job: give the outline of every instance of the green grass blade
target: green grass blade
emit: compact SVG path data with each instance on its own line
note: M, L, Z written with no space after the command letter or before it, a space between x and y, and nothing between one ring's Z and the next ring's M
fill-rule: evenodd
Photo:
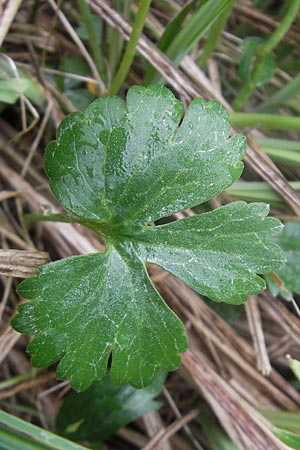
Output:
M260 201L272 204L273 205L279 205L281 206L285 204L281 197L265 182L251 182L239 181L231 186L225 191L231 196L238 199L248 201ZM294 182L289 182L290 186L296 190L300 190L300 184L299 180Z
M49 450L84 450L85 447L79 445L32 424L24 421L12 415L2 411L0 411L0 448L4 450L35 450L33 449L42 450L42 449Z
M279 429L280 428L275 428L273 431L276 436L283 442L288 445L291 449L298 450L300 450L300 435L297 435L288 431Z
M259 146L260 146L264 149L265 148L271 148L278 149L295 152L300 153L300 141L295 141L284 139L280 139L265 137L261 137L255 136L255 140Z
M123 82L124 82L129 71L135 55L136 46L140 35L142 32L147 15L151 4L151 0L140 0L138 9L130 37L128 42L121 62L118 70L113 80L109 91L110 95L116 94L122 86Z
M89 37L89 43L93 54L94 60L100 76L104 80L105 78L105 73L104 60L100 45L97 39L97 32L95 26L92 19L92 15L88 4L86 0L77 0L78 7L79 7L82 18L84 24Z
M225 27L229 18L234 4L234 0L232 0L229 4L224 12L213 25L210 32L209 36L206 42L201 55L199 59L199 63L200 67L204 68L208 59L211 55L215 49L218 42L220 38L221 34Z
M266 113L274 110L274 106L277 107L283 104L286 104L289 100L294 99L297 95L299 98L300 86L300 75L296 75L290 82L286 84L278 91L272 96L267 99L261 106L256 109L256 112L262 113Z
M286 150L284 149L280 149L269 147L262 147L266 154L268 154L274 161L282 163L291 166L299 166L300 164L300 154L298 150L298 152Z
M169 23L159 41L156 47L163 52L165 52L171 44L180 30L181 27L188 14L191 10L195 2L194 0L185 5L175 16ZM149 66L144 76L143 85L147 86L151 81L156 72L153 66Z
M109 81L111 81L116 73L118 66L120 62L123 50L123 45L125 40L118 30L112 27L107 26L105 36L105 43L104 47L107 51L108 75ZM131 7L133 0L113 0L112 4L123 16L125 19L129 20L130 18Z
M179 65L182 60L188 53L199 39L210 29L215 22L226 10L229 6L232 0L209 0L199 8L198 8L182 30L178 33L164 54L176 65ZM150 82L157 83L161 82L162 78L156 75Z
M204 436L210 446L211 450L238 450L234 443L231 440L222 430L217 424L210 419L202 418L200 420Z
M300 130L300 117L291 116L285 115L265 114L251 113L230 113L230 120L233 125L239 128L255 127L265 129L293 130L298 131Z
M295 412L275 410L263 410L260 411L263 415L265 417L275 426L281 428L287 429L291 431L300 432L300 412Z

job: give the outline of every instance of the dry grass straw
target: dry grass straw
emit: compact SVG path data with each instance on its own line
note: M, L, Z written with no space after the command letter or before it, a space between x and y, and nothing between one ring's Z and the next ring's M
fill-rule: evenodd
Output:
M45 252L33 251L11 250L13 249L1 250L0 248L0 275L10 276L15 277L26 278L34 275L38 267L47 263L50 261L49 255Z

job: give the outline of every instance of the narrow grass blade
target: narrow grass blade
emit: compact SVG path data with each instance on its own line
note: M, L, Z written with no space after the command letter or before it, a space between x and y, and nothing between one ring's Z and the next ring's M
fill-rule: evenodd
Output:
M83 450L87 447L83 447L59 436L20 419L12 415L2 411L0 411L0 448L10 450L10 449L17 450L39 450L43 449L48 450Z
M264 182L251 182L239 181L227 189L226 192L231 196L238 199L248 201L260 201L268 203L272 205L281 205L281 206L285 204L281 197L276 193L268 183ZM290 185L293 189L298 190L300 189L300 181L290 182Z
M171 44L180 30L181 27L188 14L191 10L195 2L194 0L185 5L178 13L169 23L159 41L156 47L163 52L167 51L168 48ZM144 76L143 85L147 86L151 81L156 72L153 66L149 66Z
M287 431L277 428L273 430L274 434L283 442L288 445L291 449L298 450L300 450L300 435L295 434Z
M166 56L177 66L195 44L212 26L219 17L226 11L232 0L209 0L197 9L185 26L176 36L169 47L165 52ZM161 82L161 77L157 76L150 81L154 83Z

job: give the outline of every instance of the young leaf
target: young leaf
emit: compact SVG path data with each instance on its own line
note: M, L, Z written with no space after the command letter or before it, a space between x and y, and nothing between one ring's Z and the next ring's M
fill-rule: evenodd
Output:
M239 73L240 77L244 84L249 83L251 76L252 67L256 57L258 51L264 42L263 38L255 37L247 37L243 42L242 49L242 53L239 64ZM271 53L266 54L257 84L259 86L266 84L272 77L276 68L276 62L273 57Z
M57 371L59 379L70 379L74 389L81 390L105 375L108 358L112 353L111 376L115 383L128 382L137 388L150 384L159 370L174 370L180 362L179 354L187 349L187 343L182 323L165 304L153 286L146 272L145 263L151 262L165 268L197 291L217 301L241 303L249 293L254 294L264 289L264 282L255 274L268 272L280 266L284 259L280 250L271 240L281 227L279 220L267 218L268 208L262 204L247 205L240 201L215 211L158 227L145 226L151 222L210 199L234 182L239 176L243 167L241 160L245 151L244 138L239 134L227 140L230 128L227 113L219 103L194 99L181 122L182 105L167 88L152 85L148 88L132 87L127 94L127 104L117 97L109 97L96 100L83 113L77 112L67 117L58 129L57 139L48 146L45 157L46 169L52 190L65 208L73 214L72 219L95 230L106 243L106 253L72 257L40 268L36 276L21 283L18 290L20 295L33 301L21 305L12 325L20 332L37 335L29 347L34 366L43 366L60 360Z
M73 392L67 397L62 406L57 417L56 426L58 433L64 435L69 439L81 441L85 440L92 441L101 441L107 438L120 429L137 418L160 407L160 403L152 399L160 393L166 377L166 373L160 373L148 387L143 389L136 389L126 383L120 386L112 384L108 374L99 382L94 384L86 391L78 394Z

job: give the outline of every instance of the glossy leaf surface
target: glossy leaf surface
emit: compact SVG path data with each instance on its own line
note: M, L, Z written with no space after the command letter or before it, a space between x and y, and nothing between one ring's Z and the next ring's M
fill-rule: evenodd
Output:
M161 267L170 272L197 291L216 301L224 301L236 304L245 301L247 294L254 294L260 292L264 289L264 281L255 273L268 273L273 268L282 264L282 255L277 246L270 242L270 238L275 235L281 230L282 226L277 219L271 218L264 220L270 209L267 205L254 203L249 205L243 202L235 202L211 212L186 218L163 226L153 227L145 227L135 234L135 239L141 242L137 244L138 252L144 255L145 260Z
M127 97L127 105L118 97L109 97L97 100L88 107L84 113L77 112L64 120L58 131L57 140L49 145L45 155L46 167L52 190L66 209L81 217L100 221L112 225L120 224L124 227L127 223L144 224L208 200L233 183L240 175L243 167L241 160L245 152L244 137L237 135L227 141L230 129L226 111L217 101L206 102L197 98L191 103L179 128L179 123L182 118L182 105L168 89L158 86L148 88L134 87L129 90Z
M80 393L72 392L65 400L58 414L56 425L57 431L70 439L75 440L101 441L107 438L120 429L137 418L160 407L160 403L153 400L161 391L166 377L166 373L160 373L148 387L143 389L136 389L126 383L120 386L112 384L108 373L100 382L93 384L87 391Z
M242 171L241 159L245 151L244 138L238 135L228 139L229 123L227 114L221 104L195 99L182 119L182 105L167 88L152 85L148 88L134 87L129 90L126 103L116 97L99 98L82 113L78 112L67 117L58 129L57 139L48 146L45 157L46 169L52 189L65 208L73 214L72 218L96 231L106 244L106 253L72 257L40 268L36 276L21 283L18 291L21 296L32 301L22 305L12 325L20 332L37 335L29 347L33 364L40 367L60 360L57 371L59 379L70 379L74 388L80 391L104 376L111 355L111 379L117 383L128 382L138 388L150 383L160 370L174 370L180 362L180 354L188 348L183 325L166 305L150 281L145 266L147 262L159 265L199 292L215 300L240 304L248 295L262 291L265 282L256 275L278 268L284 259L280 250L271 240L281 227L279 220L265 217L269 209L263 204L246 205L242 202L234 203L209 213L188 218L162 226L145 226L150 222L207 200L235 181Z
M117 251L112 247L106 254L94 254L72 257L45 266L38 271L37 276L23 282L18 289L19 294L34 301L19 306L20 314L14 320L13 325L19 332L38 335L27 348L32 355L32 364L37 367L43 367L61 359L57 369L58 379L70 379L73 387L77 390L84 390L95 380L101 379L105 375L109 356L113 352L111 371L111 378L116 383L128 382L137 387L142 387L150 383L160 368L170 371L178 367L180 360L179 353L185 351L187 346L182 324L166 304L154 288L141 261L133 253L131 257L123 253L122 248Z

